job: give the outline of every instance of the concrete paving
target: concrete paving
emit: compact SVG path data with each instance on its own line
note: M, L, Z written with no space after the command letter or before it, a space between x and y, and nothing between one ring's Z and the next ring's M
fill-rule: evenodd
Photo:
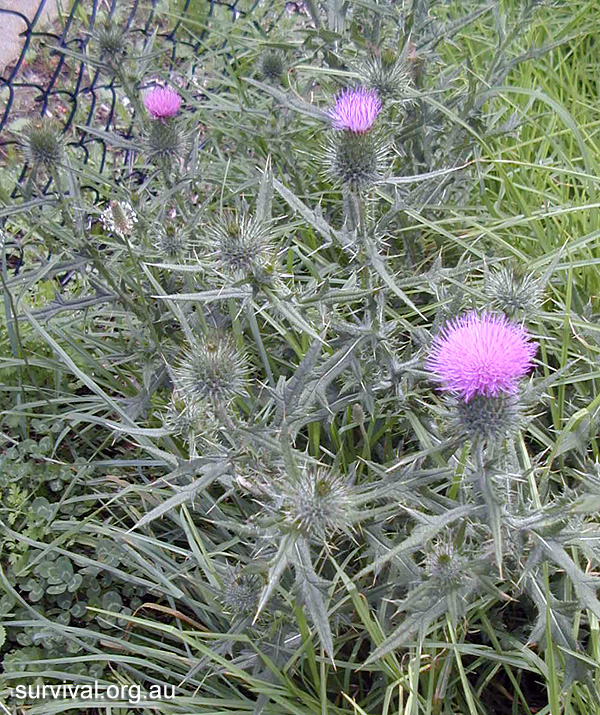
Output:
M1 11L6 10L17 11L32 20L41 4L41 0L0 0L0 74L4 74L5 67L18 58L24 39L18 35L26 30L27 26L23 19L15 15ZM38 30L56 18L58 13L57 0L46 0L40 20L40 24L35 26Z

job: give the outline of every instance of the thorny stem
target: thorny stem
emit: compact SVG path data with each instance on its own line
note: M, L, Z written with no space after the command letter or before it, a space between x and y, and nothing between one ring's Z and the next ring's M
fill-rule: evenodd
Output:
M142 308L146 322L152 334L156 348L161 354L165 362L169 362L162 351L161 342L155 327L155 322L148 308L146 301L144 299ZM125 237L124 240L128 251L129 257L134 268L139 296L144 296L144 294L138 262L132 251L129 240Z
M369 262L366 255L367 253L366 249L369 238L367 234L367 229L364 203L359 193L351 191L349 193L349 208L351 212L353 222L355 222L360 243L360 249L358 256L362 268L367 267ZM375 332L379 330L379 323L376 310L373 303L373 281L371 271L360 270L362 287L367 291L367 296L365 299L365 310L369 320L369 324Z
M26 185L23 192L25 200L30 200L32 196L33 192L33 187L37 176L38 166L37 164L33 164L32 168L28 177Z
M121 84L124 92L134 108L135 113L139 118L143 124L145 114L143 106L139 98L139 94L135 92L129 79L127 74L121 66L119 66L114 68L115 75Z
M173 183L169 174L168 168L165 161L161 161L160 170L162 174L166 184L169 190L173 195L178 206L181 212L183 217L186 221L189 219L189 215L181 197L179 192L173 192Z
M228 437L232 437L236 431L236 428L234 423L230 416L224 408L222 404L217 404L215 407L215 413L219 419L227 429Z
M69 211L69 206L62 182L62 178L58 170L53 170L52 172L54 181L56 185L59 196L59 202L61 207L63 218L68 224L74 234L76 233L75 228L75 223L73 220Z

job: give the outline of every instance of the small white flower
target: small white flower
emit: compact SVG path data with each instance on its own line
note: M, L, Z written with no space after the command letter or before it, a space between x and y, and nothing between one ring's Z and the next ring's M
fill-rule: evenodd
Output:
M132 233L134 225L138 220L136 212L128 202L111 200L107 208L101 214L100 219L105 229L110 232L115 233L123 239Z

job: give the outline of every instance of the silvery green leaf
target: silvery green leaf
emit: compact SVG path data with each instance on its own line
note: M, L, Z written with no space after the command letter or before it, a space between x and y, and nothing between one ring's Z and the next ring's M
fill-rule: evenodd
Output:
M333 662L334 656L333 636L331 630L327 609L324 599L322 589L328 584L316 574L311 558L309 547L304 538L299 538L295 545L295 560L296 580L300 588L312 621L316 629L325 652Z
M277 585L281 576L292 557L292 552L297 536L292 532L288 532L283 538L279 546L277 553L273 559L270 566L267 577L267 583L264 588L259 601L253 623L257 620Z

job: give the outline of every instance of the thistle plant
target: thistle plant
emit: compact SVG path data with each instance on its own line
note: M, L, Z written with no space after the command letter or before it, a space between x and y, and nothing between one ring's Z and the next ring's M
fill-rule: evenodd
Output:
M600 565L597 365L600 354L594 157L598 155L590 27L591 4L522 10L520 3L377 3L309 2L287 12L277 3L211 4L210 23L193 18L200 3L176 1L168 14L160 3L134 3L122 20L98 28L81 54L67 32L84 23L75 7L61 44L65 66L75 58L92 70L57 74L69 92L42 96L55 117L75 91L73 142L46 120L23 132L28 168L23 192L0 181L1 220L10 242L0 257L4 304L0 320L0 576L0 647L7 687L34 679L174 684L176 700L146 700L165 712L337 712L495 715L541 712L600 715L596 702ZM28 182L38 171L55 184L34 198ZM48 705L13 701L9 705L40 715ZM575 96L559 111L566 86ZM318 170L326 144L327 173ZM10 165L8 183L22 174Z
M143 149L146 156L150 159L159 163L163 169L174 166L184 158L188 148L188 140L186 132L179 116L182 103L182 97L176 90L168 86L155 86L145 92L143 96L143 106L150 120L143 123ZM141 106L137 93L134 98L136 106Z
M452 395L449 401L450 423L456 434L477 443L500 443L508 436L515 433L523 425L524 409L519 394L519 380L530 372L537 347L524 328L510 322L504 315L472 312L448 322L434 340L427 362L427 367L440 389Z

